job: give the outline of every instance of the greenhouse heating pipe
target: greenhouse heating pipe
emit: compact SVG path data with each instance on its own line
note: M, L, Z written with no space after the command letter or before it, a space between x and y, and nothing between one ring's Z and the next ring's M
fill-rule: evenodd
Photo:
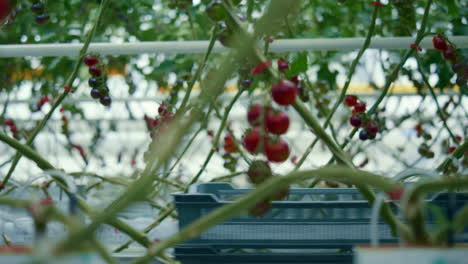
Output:
M208 47L209 41L169 41L157 42L111 43L92 43L88 52L95 52L104 55L128 55L160 53L169 54L189 54L204 53ZM277 40L272 43L270 50L274 52L320 51L329 50L354 50L360 48L364 42L365 38L315 38L311 39L287 39ZM13 57L36 56L77 56L83 44L77 43L62 43L58 44L29 44L7 45L0 45L0 58ZM370 48L381 49L408 49L414 40L414 37L396 37L382 38L377 37L372 39ZM468 48L468 36L451 36L450 39L458 48ZM425 49L432 49L431 37L427 37L421 43L421 47ZM213 52L220 52L224 51L227 49L216 43Z

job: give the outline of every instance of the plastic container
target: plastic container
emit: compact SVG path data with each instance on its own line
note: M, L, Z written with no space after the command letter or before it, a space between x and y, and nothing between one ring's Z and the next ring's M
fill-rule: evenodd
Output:
M456 264L467 263L468 251L468 247L442 248L429 248L431 247L421 248L379 247L378 248L364 247L357 247L354 259L354 264L376 264L374 263L385 264L403 263L422 264L430 263L439 264Z
M350 249L355 245L369 244L370 234L370 221L371 209L367 201L363 199L357 189L349 188L323 189L318 188L314 189L291 189L286 200L274 202L272 208L264 217L251 217L247 213L237 216L209 229L197 238L187 242L182 246L191 247L200 247L220 249L227 248L287 248L291 249L306 248L321 248ZM228 183L209 183L198 185L195 193L181 194L174 194L175 202L178 211L180 228L185 226L206 215L211 211L221 206L231 203L235 199L249 191L248 189L235 189ZM380 242L384 244L398 244L397 238L393 237L388 226L380 221L378 230ZM460 207L468 203L468 194L460 192L457 196L456 207ZM446 195L441 194L430 202L444 208L447 202ZM459 241L468 241L468 237L465 234L457 237ZM396 207L391 207L396 211Z
M235 264L257 264L261 263L268 264L286 264L331 264L352 263L353 255L351 252L343 252L343 253L327 251L320 251L305 253L299 253L283 252L279 253L265 252L225 252L212 248L180 247L175 249L176 259L184 264L218 264L222 263Z

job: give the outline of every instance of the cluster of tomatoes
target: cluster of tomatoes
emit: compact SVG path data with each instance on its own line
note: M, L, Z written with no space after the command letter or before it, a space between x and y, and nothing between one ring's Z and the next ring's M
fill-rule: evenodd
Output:
M249 108L247 117L249 122L252 126L246 133L243 138L243 146L252 154L264 153L269 161L280 163L285 161L289 158L290 150L288 143L279 136L286 133L290 124L289 116L283 111L277 110L270 106L266 106L259 104L255 104Z
M106 77L104 73L102 65L99 61L98 57L91 55L86 55L84 58L84 62L89 68L89 73L92 77L88 81L89 86L92 87L90 94L93 99L99 99L100 103L105 106L111 105L112 101L109 95L109 89L106 84Z
M224 145L223 147L225 152L226 152L223 156L224 163L223 165L224 167L232 172L234 172L237 165L237 158L231 153L236 153L239 151L232 132L229 129L229 131L224 138ZM218 151L218 147L216 147L216 151Z
M290 120L287 114L283 110L276 109L269 105L263 105L258 103L251 106L248 111L247 118L249 123L252 127L247 131L243 138L243 146L252 154L264 153L268 160L271 162L281 163L287 160L290 154L290 149L288 143L280 137L287 132L290 124ZM289 80L284 80L273 85L271 89L271 95L275 103L282 106L288 106L294 103L298 94L298 88L296 84ZM284 71L288 66L284 60L278 61L279 71Z
M166 104L162 103L158 108L159 117L153 118L149 117L145 114L144 118L147 127L150 132L150 136L153 138L156 134L156 132L167 127L169 121L173 119L173 115Z
M281 163L287 160L290 154L290 149L289 144L280 137L288 131L290 124L289 116L284 111L277 109L270 105L264 105L256 103L250 107L247 114L247 120L252 127L247 131L243 138L243 146L253 155L263 153L269 162ZM281 106L288 106L294 103L299 93L298 83L290 80L283 80L271 86L271 95L274 102ZM272 171L267 161L259 160L255 160L250 166L247 174L251 183L257 185L262 183L272 176ZM288 195L289 187L284 187L270 197L258 203L248 211L252 216L261 216L268 212L271 207L271 202L275 200L282 200ZM253 69L253 75L263 71L271 65L271 63L262 63ZM288 64L283 58L277 61L279 71L283 72L289 68Z
M425 158L430 159L435 157L435 152L431 150L430 144L429 142L432 138L431 134L425 130L422 123L419 123L415 125L414 129L416 130L418 138L422 138L424 140L418 148L418 152L421 156Z
M416 134L418 138L422 138L424 140L422 144L418 147L418 152L421 156L425 158L430 159L435 157L435 152L431 150L430 142L429 142L432 138L432 137L424 128L422 123L419 123L415 125L414 129L416 130L417 134ZM442 147L446 153L446 154L450 154L454 152L457 148L453 143L451 139L447 139L442 141ZM455 138L458 143L461 143L464 139L460 136L455 134Z
M36 14L37 14L35 19L38 24L44 24L48 22L50 18L50 15L45 12L45 6L42 1L38 0L35 0L32 5L30 10Z
M443 36L439 35L435 35L432 40L434 48L442 53L443 57L452 64L452 69L457 75L456 84L461 88L467 85L468 75L468 66L466 63L466 61L461 54L458 54L453 46L449 45Z
M18 139L19 137L19 132L15 122L13 120L9 119L7 120L5 120L4 124L9 127L10 130L14 138Z
M376 135L379 131L379 128L375 121L369 118L366 114L366 107L367 109L366 103L359 101L357 97L353 95L346 96L344 101L345 105L349 107L353 107L352 114L350 118L349 123L354 127L359 128L363 128L358 135L361 140L375 139Z

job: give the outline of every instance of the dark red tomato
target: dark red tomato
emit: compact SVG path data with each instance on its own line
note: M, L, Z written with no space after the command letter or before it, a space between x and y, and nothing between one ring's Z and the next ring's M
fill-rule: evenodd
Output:
M255 127L247 131L243 138L243 144L244 146L250 153L255 154L259 152L259 148L261 135L259 127Z
M350 124L354 127L360 127L362 124L362 119L359 117L355 115L352 115L349 122L350 122Z
M276 103L283 106L287 106L293 104L298 94L298 89L296 85L292 82L288 80L284 80L274 85L273 84L271 91L273 99Z
M4 123L5 125L10 126L15 126L15 122L13 120L7 119L9 120L5 120Z
M289 156L290 152L289 146L287 142L282 139L278 139L277 141L268 141L265 147L265 153L266 155L268 160L272 162L281 163L287 160Z
M83 60L84 64L88 66L88 67L98 64L99 61L98 58L95 57L91 55L86 55Z
M261 124L260 123L260 119L262 118L262 114L266 116L268 112L269 112L272 110L270 106L263 106L260 104L255 104L251 106L247 114L247 117L248 121L252 126ZM264 113L261 112L264 111Z
M366 110L366 104L362 102L359 102L355 104L354 107L355 112L365 112Z
M97 65L92 65L94 66L90 66L89 71L89 72L92 76L96 76L96 77L101 75L102 73L101 67L100 69Z
M447 49L448 47L447 43L444 38L444 37L438 34L434 36L432 41L433 43L433 45L436 50L443 51Z
M288 116L285 112L281 111L270 111L266 116L265 122L266 128L267 131L273 134L279 135L283 134L287 132L290 124L290 121Z
M351 107L355 106L357 103L358 98L356 96L352 95L347 95L344 102L346 106Z

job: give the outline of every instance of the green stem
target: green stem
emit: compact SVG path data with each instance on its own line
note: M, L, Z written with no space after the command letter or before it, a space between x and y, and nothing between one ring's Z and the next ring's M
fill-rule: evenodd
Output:
M109 254L106 247L102 245L102 243L94 237L91 241L92 244L94 248L94 250L96 250L103 260L107 262L109 264L118 264L117 260Z
M174 182L169 180L165 178L155 176L154 179L159 182L164 183L168 185L172 186L180 190L183 190L185 186L182 185L174 181Z
M20 153L25 156L29 159L36 163L37 166L43 170L49 170L56 169L51 164L40 155L28 146L22 144L18 141L1 132L0 133L0 141L2 141L18 151L18 153Z
M457 212L457 213L454 218L453 224L454 226L454 230L457 232L463 232L464 228L468 225L468 206L466 206Z
M458 211L454 217L453 224L446 225L443 229L439 230L435 235L434 233L434 244L437 245L444 245L447 240L447 236L450 229L454 231L454 232L461 233L465 230L465 228L468 224L468 206L464 206L463 208Z
M212 182L219 182L224 180L233 178L234 177L244 174L246 174L246 171L240 171L242 172L237 172L222 176L214 178L211 180L209 181Z
M21 209L25 209L30 208L32 203L30 201L17 199L7 198L0 197L0 204L2 205L6 205L15 208Z
M247 5L247 19L249 22L252 21L252 16L254 9L254 0L248 0Z
M3 109L0 115L0 121L3 121L10 101L10 94L11 93L7 92L7 96L6 101L3 107Z
M413 233L412 238L415 240L411 243L422 245L426 245L430 244L429 234L425 228L424 216L423 213L422 202L421 202L426 194L443 190L456 191L468 189L468 179L466 177L454 177L434 180L429 182L419 184L408 191L404 198L402 208L404 208L404 214L407 219L410 226L409 230Z
M70 176L76 177L87 176L96 178L108 183L120 185L124 186L128 186L130 183L126 181L123 180L110 177L106 177L98 175L94 173L88 172L76 172L72 173L69 173Z
M449 127L446 120L447 118L438 101L437 97L433 88L430 84L421 66L421 62L419 56L415 56L416 59L418 63L418 70L422 77L424 83L425 83L429 90L436 104L437 110L437 112L443 123L443 125L446 129L450 136L454 144L458 146L459 144L458 140L457 139L450 128Z
M293 106L295 109L304 120L309 127L313 130L314 134L324 142L333 154L336 159L341 163L349 167L354 167L351 160L347 155L335 142L326 132L322 127L319 122L316 118L305 106L302 101L296 100Z
M151 224L144 229L143 231L144 233L148 233L160 224L163 220L169 216L175 211L175 208L171 203L167 208L161 215L160 217ZM116 249L113 251L117 253L122 251L127 248L128 248L129 245L135 241L132 240L130 240L120 246Z
M236 94L229 104L226 108L220 125L213 140L212 148L210 151L201 168L195 176L190 181L186 186L184 190L185 193L188 190L189 186L196 182L203 173L215 152L220 139L221 135L224 130L229 114L232 109L232 108L241 95L244 90L240 89Z
M69 229L73 229L77 228L81 226L81 223L74 218L64 214L56 208L55 207L51 207L47 209L51 212L47 215L51 218L69 227ZM117 264L117 262L109 253L99 240L96 239L94 235L93 234L91 241L92 247L93 245L93 250L96 250L103 260L107 262L109 264Z
M146 236L140 232L132 228L131 226L117 218L113 218L106 222L108 224L114 227L123 233L127 234L130 237L143 246L147 247L151 243ZM78 199L78 205L80 209L84 212L92 219L93 219L99 214L99 210L92 207L85 202L81 199ZM71 194L67 187L60 182L56 181L57 185L68 195Z
M192 91L194 87L194 86L201 76L202 73L205 67L209 57L216 42L217 38L217 33L218 29L215 25L212 29L209 45L205 54L203 60L201 64L198 68L194 76L191 81L188 85L189 89L188 90L185 94L181 104L179 108L181 113L184 113Z
M378 15L378 11L379 11L381 7L375 5L370 26L365 40L363 45L359 51L358 54L351 64L347 77L347 80L342 90L338 99L333 106L324 124L324 130L328 127L333 116L336 112L339 107L344 100L357 66L361 58L370 45L372 37L374 33L375 26Z
M18 188L17 186L11 186L10 188L0 194L0 198L1 196L5 196L5 197L14 190Z
M341 92L339 97L333 106L323 126L326 130L330 123L332 118L345 98L350 84L353 76L355 72L357 66L361 58L370 45L372 37L373 36L376 22L380 8L379 6L375 6L374 9L371 21L367 35L363 45L359 51L358 54L351 64L347 77L347 80ZM303 155L295 167L295 170L298 170L311 152L316 144L320 138L316 138L307 148Z
M186 11L186 13L188 17L190 28L192 36L193 41L194 40L198 40L198 38L194 25L193 19L193 15L191 9L190 9Z
M213 109L214 108L210 107L203 122L200 126L200 127L195 133L189 141L182 152L181 153L177 158L176 160L169 170L167 176L166 174L166 178L175 168L186 153L190 147L193 143L197 136L204 130L211 112Z

